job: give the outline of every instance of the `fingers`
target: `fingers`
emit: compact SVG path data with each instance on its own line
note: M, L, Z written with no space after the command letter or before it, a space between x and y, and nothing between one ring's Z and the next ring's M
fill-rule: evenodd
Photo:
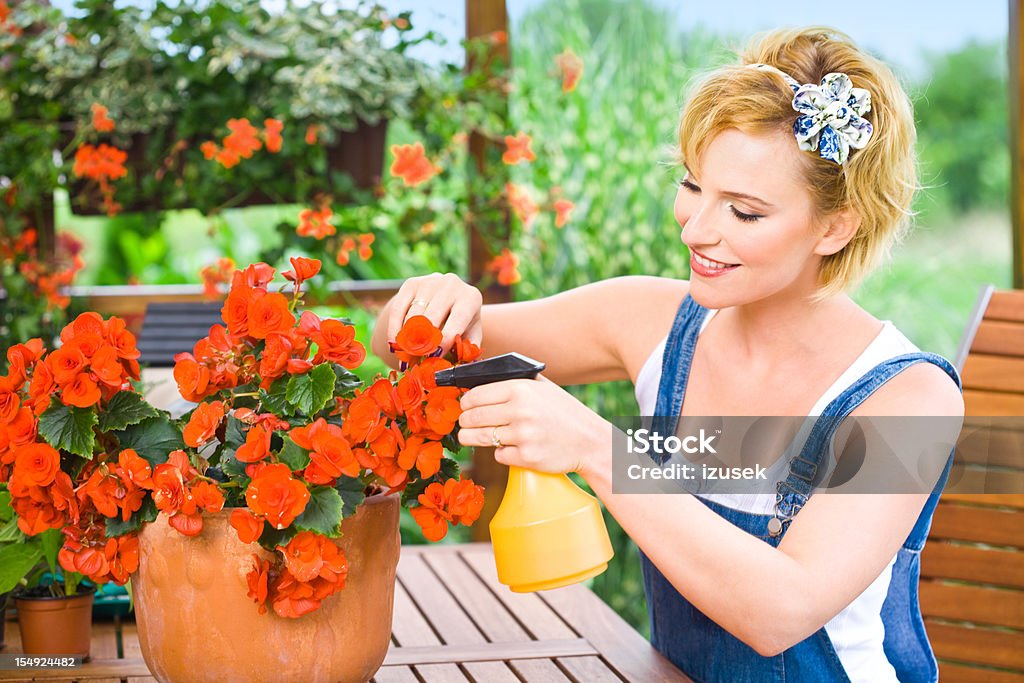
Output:
M510 424L515 415L510 405L506 403L476 407L470 410L463 410L459 418L460 428L484 428Z
M516 440L517 432L515 426L505 425L476 428L463 428L459 430L458 437L461 445L475 447L496 447L500 449L516 445L518 441ZM495 444L495 433L501 446Z
M483 329L482 322L479 316L473 320L463 337L477 346L481 346L483 341Z
M435 273L431 275L408 279L392 300L387 329L389 340L394 340L406 321L415 315L424 315L435 326L442 330L442 353L450 349L457 334L466 334L473 323L479 319L479 312L482 305L482 296L478 290L462 281L457 275ZM477 337L482 337L482 330L476 330Z
M464 393L460 399L461 410L466 411L483 406L495 404L504 404L511 401L516 392L521 390L520 383L530 382L534 380L513 379L477 386Z

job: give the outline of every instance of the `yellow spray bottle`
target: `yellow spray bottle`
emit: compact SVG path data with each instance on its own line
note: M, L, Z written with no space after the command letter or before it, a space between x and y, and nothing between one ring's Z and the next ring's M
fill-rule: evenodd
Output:
M516 592L529 592L566 586L597 575L605 570L613 552L597 499L581 489L564 474L543 473L513 466L510 470L504 497L490 524L490 532L499 580ZM518 378L533 378L545 368L544 364L516 353L515 352L437 372L435 376L439 385L469 388L478 385Z

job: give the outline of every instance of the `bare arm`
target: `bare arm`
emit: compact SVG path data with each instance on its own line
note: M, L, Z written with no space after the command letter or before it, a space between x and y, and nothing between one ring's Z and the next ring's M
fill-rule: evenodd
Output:
M468 330L471 341L482 342L485 357L516 351L547 363L545 375L559 385L566 385L625 379L630 377L629 368L637 351L646 352L667 329L671 316L688 290L686 281L644 276L627 276L600 281L537 300L479 306L480 292L459 280L438 281L448 276L428 276L433 282L415 277L407 291L399 291L379 315L372 342L372 351L397 368L397 359L388 351L387 340L393 339L407 318L422 312L444 331L442 346L447 349L455 335ZM426 307L410 305L418 300L431 302ZM479 328L474 314L479 311ZM481 336L473 340L474 331Z

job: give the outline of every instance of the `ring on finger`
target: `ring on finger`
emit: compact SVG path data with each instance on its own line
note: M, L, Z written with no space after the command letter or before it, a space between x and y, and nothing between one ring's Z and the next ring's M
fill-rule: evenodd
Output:
M427 306L429 302L425 300L421 299L417 299L412 302L412 305L418 305L426 307Z
M505 446L501 441L498 435L498 427L494 427L492 433L492 443L491 441L493 447L498 448Z

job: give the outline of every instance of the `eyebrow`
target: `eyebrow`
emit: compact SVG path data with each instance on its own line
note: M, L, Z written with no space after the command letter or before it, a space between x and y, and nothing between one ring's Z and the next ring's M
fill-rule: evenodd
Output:
M775 208L775 205L759 197L745 193L733 191L722 191L721 194L726 196L755 202L767 208ZM695 183L699 184L693 172L684 166L688 178Z

